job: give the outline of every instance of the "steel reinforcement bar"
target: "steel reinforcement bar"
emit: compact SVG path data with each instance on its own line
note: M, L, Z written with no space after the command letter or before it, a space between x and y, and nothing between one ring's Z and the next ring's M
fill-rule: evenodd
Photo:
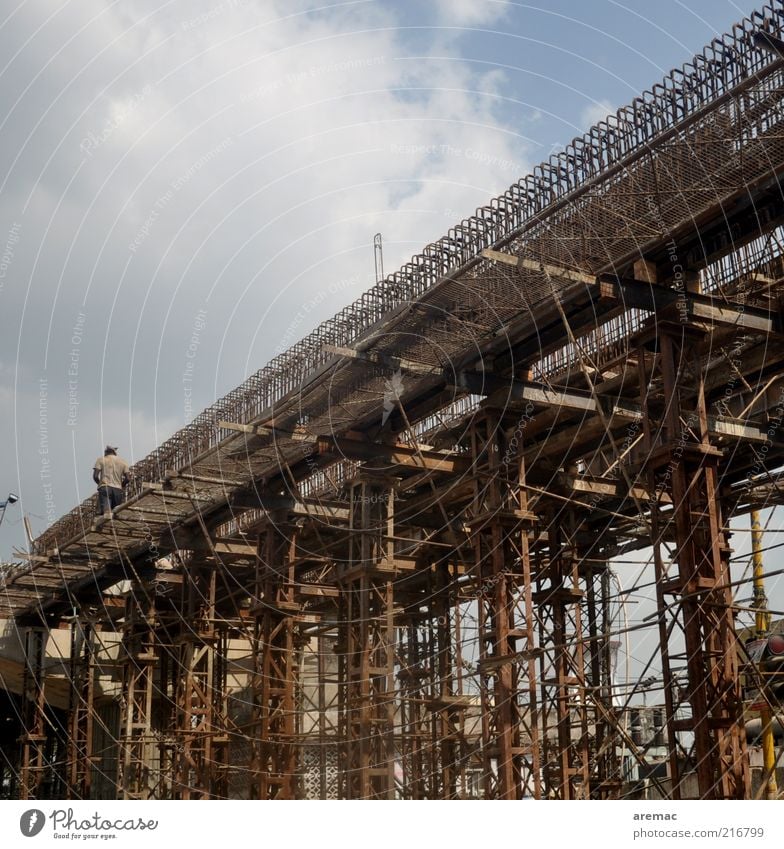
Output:
M781 65L781 58L754 45L754 33L766 32L779 36L784 28L784 1L776 0L734 26L731 32L712 41L696 58L668 74L664 80L581 136L458 225L349 305L197 416L191 424L181 429L133 467L132 495L141 490L143 483L159 481L167 469L178 469L231 434L215 426L218 420L248 422L301 384L303 378L334 358L326 346L350 346L390 311L417 298L447 276L465 272L480 260L483 249L500 247L612 174L617 173L658 143L680 131L743 84L763 78ZM42 554L88 527L95 514L97 498L93 495L54 523L32 543L33 554Z

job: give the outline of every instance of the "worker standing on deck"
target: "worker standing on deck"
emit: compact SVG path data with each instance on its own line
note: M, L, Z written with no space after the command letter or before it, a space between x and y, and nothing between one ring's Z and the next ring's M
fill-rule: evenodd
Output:
M112 509L123 503L124 499L123 487L127 485L130 479L128 463L117 455L117 448L113 446L106 446L103 456L98 458L94 464L93 478L98 487L99 515L110 516Z

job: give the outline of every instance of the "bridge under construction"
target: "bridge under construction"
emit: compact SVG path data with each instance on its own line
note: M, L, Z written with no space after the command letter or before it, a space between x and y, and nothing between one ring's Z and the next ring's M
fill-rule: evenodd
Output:
M739 594L751 589L733 570L731 519L782 502L784 458L784 2L774 2L738 24L689 62L544 163L206 410L135 466L125 501L109 518L97 515L97 497L84 501L33 541L25 561L6 569L0 593L0 665L6 721L0 741L0 794L15 798L87 798L612 799L624 794L624 763L639 766L664 798L742 799L753 796L743 686L750 664L736 629ZM613 661L619 640L629 633L650 635L657 647L647 670L661 677L666 766L657 772L625 720L640 687L618 683ZM656 614L630 627L619 621L614 565L633 551L650 558ZM762 679L758 696L777 712L774 690Z

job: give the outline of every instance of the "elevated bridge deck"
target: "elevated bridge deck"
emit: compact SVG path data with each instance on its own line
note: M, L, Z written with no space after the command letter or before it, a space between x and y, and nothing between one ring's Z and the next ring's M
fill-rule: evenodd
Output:
M293 692L293 645L334 632L345 658L340 674L347 796L388 796L395 782L379 759L398 745L393 728L381 733L385 700L400 697L411 724L424 723L404 682L413 672L424 623L450 623L429 646L432 678L443 652L460 654L454 625L466 603L478 605L479 689L487 715L483 761L487 795L575 797L579 785L608 796L618 789L599 742L578 754L571 737L551 738L570 723L564 707L569 686L590 689L594 735L624 735L595 691L608 668L596 651L607 564L619 551L654 546L663 667L686 665L692 686L685 701L673 688L667 694L672 751L682 751L686 734L704 795L736 798L748 791L740 734L738 651L734 639L726 524L735 512L781 501L776 472L784 463L784 325L784 194L784 124L782 120L784 7L778 2L755 14L663 82L585 134L263 369L134 466L130 497L108 520L96 516L96 498L88 499L35 540L27 563L6 575L0 612L31 628L53 625L78 608L138 641L138 620L170 622L155 640L170 640L175 620L202 623L201 644L216 652L215 621L237 635L256 621L254 650L286 685L257 684L264 766L255 765L261 795L292 794L287 775L296 735L275 694ZM415 792L449 796L448 749L462 694L431 680L440 725L440 783ZM220 784L202 749L190 759L191 781ZM104 590L127 579L134 584L125 609L109 608ZM128 731L129 771L138 779L139 741ZM421 728L399 745L417 759ZM672 754L671 775L682 775L685 764ZM190 687L202 672L189 660ZM440 683L454 674L441 665ZM179 588L155 595L166 582ZM717 673L718 657L732 657Z

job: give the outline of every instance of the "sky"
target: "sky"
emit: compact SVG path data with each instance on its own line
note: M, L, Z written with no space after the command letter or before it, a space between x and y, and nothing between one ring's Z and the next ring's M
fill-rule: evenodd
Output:
M0 493L15 491L22 500L9 508L0 532L0 560L13 559L13 547L24 547L23 514L28 514L35 535L93 491L91 467L107 442L133 463L374 282L373 235L383 233L385 271L393 270L605 115L629 101L752 10L727 0L628 2L559 0L541 5L490 0L312 2L263 0L70 0L10 0L0 16Z

